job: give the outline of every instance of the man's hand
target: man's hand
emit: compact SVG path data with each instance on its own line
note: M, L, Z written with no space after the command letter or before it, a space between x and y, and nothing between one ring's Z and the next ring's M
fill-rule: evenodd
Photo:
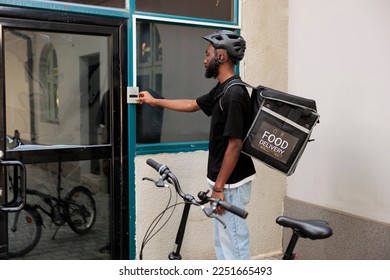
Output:
M155 106L153 105L154 97L147 91L142 91L139 93L139 97L137 98L137 102L140 104L146 103L150 105Z
M211 198L218 198L216 199L224 200L224 192L219 192L213 191L211 195ZM221 206L217 206L217 208L215 212L217 213L215 214L222 215L224 213L224 209ZM213 203L212 201L211 203Z

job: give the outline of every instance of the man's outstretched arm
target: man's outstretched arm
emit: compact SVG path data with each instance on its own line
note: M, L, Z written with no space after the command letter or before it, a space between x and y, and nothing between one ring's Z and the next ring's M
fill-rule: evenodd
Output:
M200 110L200 108L197 103L195 99L194 100L188 99L159 99L155 98L147 91L143 91L139 93L139 96L137 100L139 104L143 104L144 103L148 104L152 106L157 106L165 108L176 111L185 112L194 112Z

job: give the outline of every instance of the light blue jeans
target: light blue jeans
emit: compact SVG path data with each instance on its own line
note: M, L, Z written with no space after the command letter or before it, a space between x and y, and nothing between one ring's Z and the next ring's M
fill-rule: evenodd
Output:
M216 257L219 260L249 260L251 255L250 252L249 229L246 220L227 211L225 211L223 215L219 216L225 224L226 228L219 222L215 218L214 225L214 237ZM251 191L251 182L249 182L237 188L224 188L224 200L240 208L245 209L245 205L249 204Z

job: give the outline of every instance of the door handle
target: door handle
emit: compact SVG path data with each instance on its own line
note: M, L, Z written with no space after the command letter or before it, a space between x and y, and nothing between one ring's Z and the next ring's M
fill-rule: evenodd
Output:
M12 188L12 193L13 195L11 200L2 205L0 203L0 211L13 212L19 211L24 207L26 199L26 170L25 166L22 162L14 160L0 160L0 164L3 166L10 166L14 167L15 178L19 179L14 181L16 182ZM2 190L0 189L0 197L5 195L1 193Z

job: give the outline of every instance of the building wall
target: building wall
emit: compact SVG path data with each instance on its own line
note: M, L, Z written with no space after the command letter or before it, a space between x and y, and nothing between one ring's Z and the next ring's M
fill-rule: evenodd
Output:
M287 55L288 1L242 1L242 35L246 38L248 47L246 55L240 69L243 79L249 83L257 84L261 83L283 89L287 89ZM137 219L136 230L137 254L141 251L142 242L148 227L154 219L165 207L169 194L168 189L157 189L151 182L142 181L142 177L156 178L157 173L146 164L146 159L150 157L166 165L177 175L185 192L196 195L198 191L207 189L206 176L207 151L196 151L198 152L171 154L162 154L147 156L137 156L135 160L136 186L136 215ZM261 258L280 253L282 230L275 223L276 216L283 214L283 205L286 192L286 179L284 175L272 170L256 161L257 178L253 183L252 199L247 209L249 213L248 220L251 236L252 258ZM213 232L212 221L205 216L200 209L193 207L190 212L189 220L182 249L183 259L214 259ZM168 254L172 251L181 214L182 206L178 206L169 222L146 246L143 252L143 259L166 259Z
M332 226L333 234L330 238L322 240L314 240L300 238L295 249L298 259L307 260L386 260L390 259L390 245L389 241L390 231L390 224L384 223L328 208L302 201L286 197L285 202L285 214L294 217L311 219L316 218L326 220ZM283 241L284 249L286 249L292 234L290 229L285 229L283 236Z
M313 137L317 140L309 145L296 176L291 177L289 181L288 195L294 198L368 218L384 222L390 222L389 185L390 180L387 161L390 155L390 150L386 148L386 141L390 136L390 129L386 122L390 117L388 107L390 82L389 78L390 70L390 2L385 0L361 1L302 1L297 0L290 4L289 61L289 90L317 100L318 111L321 116L320 124L315 128Z
M290 1L289 14L289 82L288 87L290 92L315 99L321 119L313 134L315 141L309 144L295 175L288 179L286 214L293 215L303 218L327 218L334 229L334 235L323 243L326 249L326 259L366 259L389 258L387 247L390 217L390 196L388 162L390 151L387 147L390 130L387 124L390 114L388 109L390 80L390 2L385 0L366 1L362 0L326 1L315 0L311 1L296 0ZM321 252L317 250L317 256L307 251L308 258L322 258ZM312 243L302 241L302 245L313 246L318 242Z

